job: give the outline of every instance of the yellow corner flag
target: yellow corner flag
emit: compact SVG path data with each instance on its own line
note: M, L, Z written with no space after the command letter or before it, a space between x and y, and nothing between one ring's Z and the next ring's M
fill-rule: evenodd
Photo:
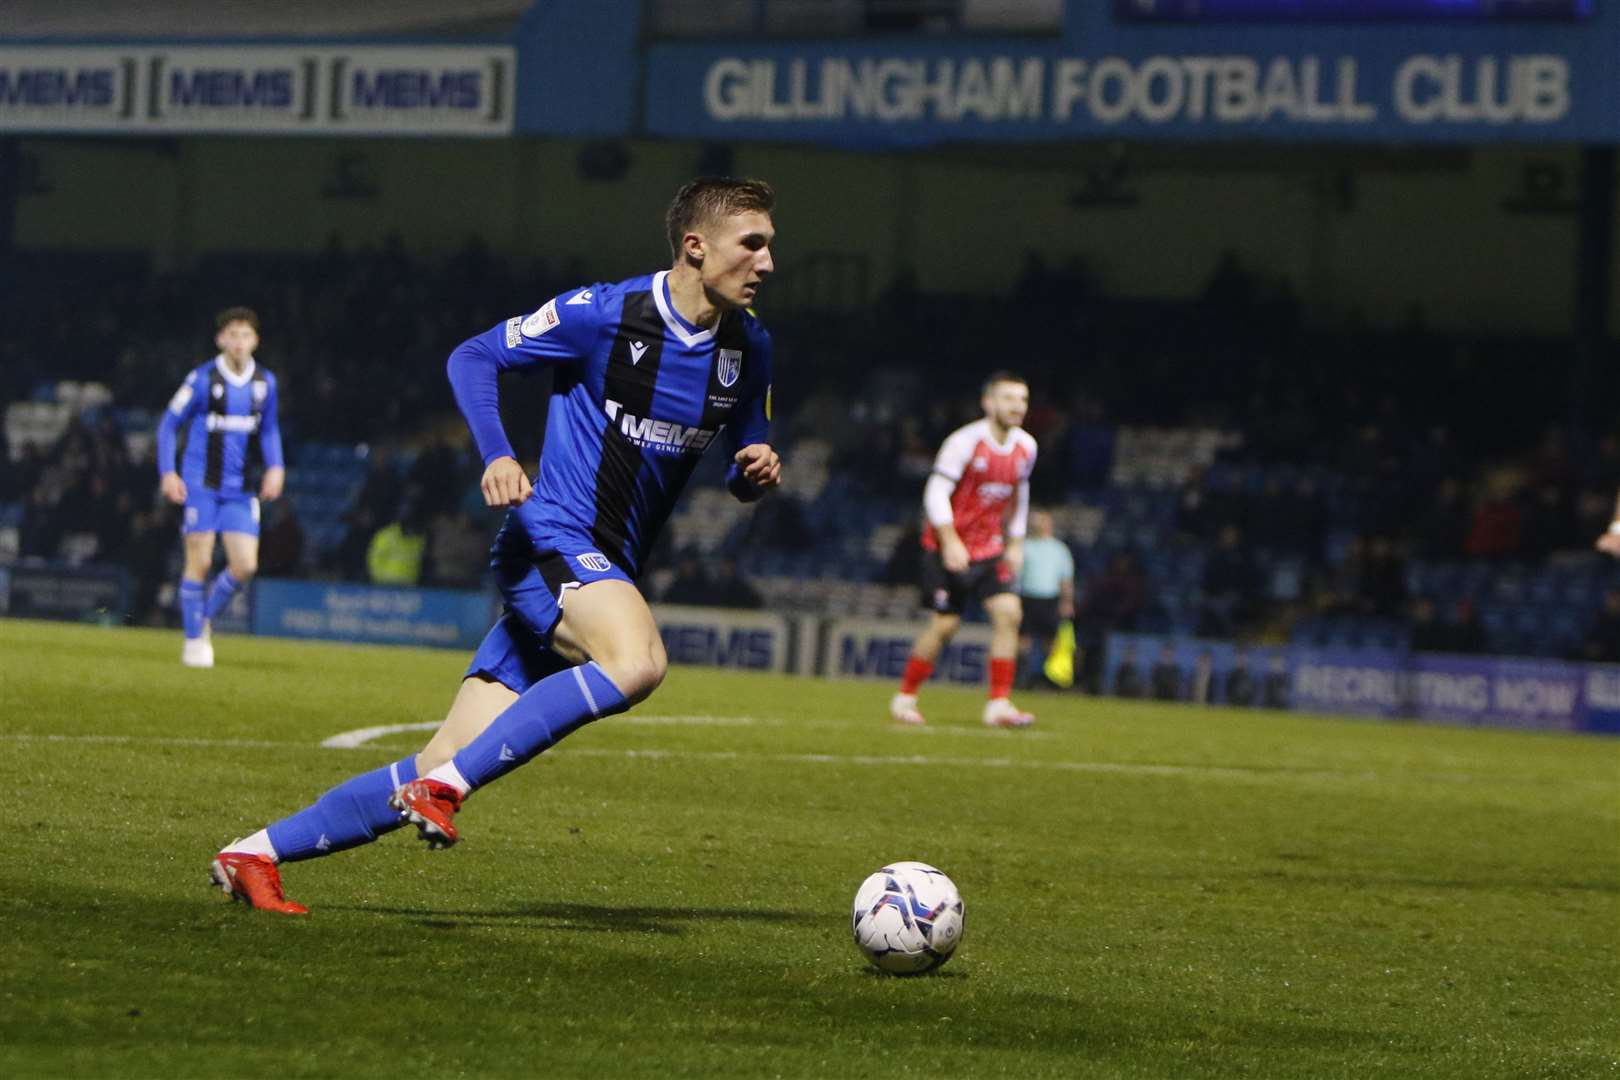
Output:
M1074 685L1074 664L1076 649L1076 641L1072 621L1064 620L1059 626L1043 668L1046 678L1058 687L1069 688Z

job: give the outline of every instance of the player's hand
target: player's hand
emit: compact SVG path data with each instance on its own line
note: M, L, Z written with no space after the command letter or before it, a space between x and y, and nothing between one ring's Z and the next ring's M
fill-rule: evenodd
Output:
M964 543L958 538L947 538L942 539L941 548L941 557L944 568L948 573L955 574L965 573L969 569L970 561L968 551Z
M778 455L769 444L751 444L738 451L734 458L735 463L741 468L743 478L755 487L762 488L771 488L780 485L781 463Z
M182 505L186 502L187 494L187 489L184 482L177 472L170 471L162 474L160 481L160 490L163 496L171 502L178 505Z
M1009 542L1004 550L1003 561L1008 569L1010 580L1017 581L1020 577L1024 559L1022 544L1018 542Z
M279 498L283 492L285 481L285 470L281 467L268 467L262 479L259 497L262 501L269 502Z
M1599 551L1612 556L1620 557L1620 533L1606 532L1596 540L1595 548Z
M532 489L530 481L522 467L515 459L509 456L503 456L495 459L488 465L482 477L481 488L487 506L494 508L519 506L527 499Z

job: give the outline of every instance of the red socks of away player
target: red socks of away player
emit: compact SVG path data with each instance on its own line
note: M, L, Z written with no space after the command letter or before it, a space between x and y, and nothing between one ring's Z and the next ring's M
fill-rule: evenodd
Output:
M1011 658L996 658L992 657L989 662L990 672L988 697L992 700L1007 698L1010 694L1015 677L1016 661Z
M903 675L900 692L905 695L915 695L921 684L927 681L934 669L934 661L924 660L914 655L909 657Z
M990 672L988 695L990 699L1008 698L1015 678L1016 661L1011 658L991 658L989 662ZM899 692L906 695L915 695L921 684L927 681L934 669L934 663L912 655L907 661Z

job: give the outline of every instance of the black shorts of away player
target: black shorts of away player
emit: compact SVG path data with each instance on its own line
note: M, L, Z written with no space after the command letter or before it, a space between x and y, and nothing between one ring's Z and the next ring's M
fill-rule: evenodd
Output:
M922 606L939 614L962 615L970 600L978 600L981 604L992 595L1015 592L1010 570L999 556L970 563L962 574L950 574L945 569L939 552L924 550L920 580Z

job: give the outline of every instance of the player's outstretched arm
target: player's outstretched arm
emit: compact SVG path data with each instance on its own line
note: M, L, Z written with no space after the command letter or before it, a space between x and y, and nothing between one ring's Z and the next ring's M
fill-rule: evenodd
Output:
M734 463L728 474L728 488L736 498L744 502L756 501L769 489L779 486L781 475L781 462L779 456L769 444L757 443L740 448L734 456Z

